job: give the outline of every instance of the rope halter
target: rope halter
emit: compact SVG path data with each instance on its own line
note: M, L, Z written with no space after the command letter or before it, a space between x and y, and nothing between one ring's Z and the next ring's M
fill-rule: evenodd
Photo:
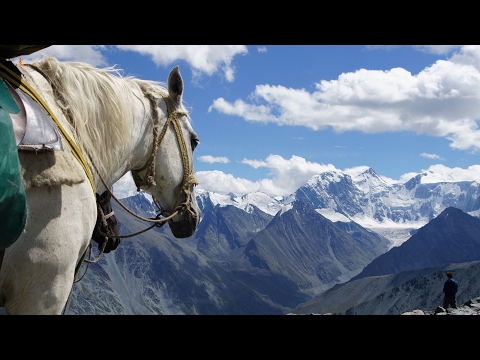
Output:
M140 191L140 187L149 188L156 185L155 178L155 159L160 145L170 124L172 124L175 132L180 149L184 173L182 184L176 199L174 207L170 213L166 212L155 200L155 202L164 217L176 211L181 212L188 211L192 217L196 217L195 213L191 208L191 194L190 187L198 184L193 172L193 168L190 167L190 161L187 148L179 119L179 115L189 115L185 112L174 109L170 99L165 95L160 93L167 106L167 119L159 135L159 114L157 104L157 100L154 95L150 93L143 87L144 96L150 100L153 114L153 143L152 152L146 164L140 169L131 171L134 182L137 187L137 191ZM177 205L182 193L186 195L186 201L178 206ZM138 173L147 169L146 175L143 179Z

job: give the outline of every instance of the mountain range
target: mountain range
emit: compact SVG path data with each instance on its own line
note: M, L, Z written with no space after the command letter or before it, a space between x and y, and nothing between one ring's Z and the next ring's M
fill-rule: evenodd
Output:
M296 199L304 201L332 222L340 221L345 222L353 221L364 227L387 237L391 242L391 247L399 245L408 239L418 229L440 214L446 207L455 207L475 217L480 217L480 184L475 181L437 181L438 177L430 171L417 175L404 183L389 184L376 174L372 168L366 167L354 177L341 171L327 171L312 177L292 195L272 197L260 192L237 196L235 194L221 195L198 189L197 193L199 198L209 198L213 204L221 206L232 205L247 211L254 206L271 215L275 215L280 209L288 208L289 204Z
M422 183L427 174L416 176L404 184L387 184L369 167L355 177L339 171L330 171L314 176L290 196L272 197L260 192L238 196L234 194L222 195L197 189L197 200L202 210L202 218L196 234L186 239L174 239L167 225L124 240L116 250L102 256L98 263L90 265L81 281L75 284L67 310L68 314L286 314L306 304L352 283L368 283L368 279L414 272L426 268L434 269L451 264L480 260L480 252L476 251L475 223L480 207L478 184L474 182L452 182ZM136 232L149 226L129 214L112 200L112 204L122 235ZM145 217L153 217L157 214L150 196L141 193L121 200L124 205ZM354 304L338 313L360 305ZM388 291L394 287L379 286ZM408 281L422 275L410 277Z
M292 312L297 314L316 313L371 315L379 314L384 315L398 314L414 309L430 311L442 305L443 293L443 284L446 279L446 271L453 271L460 285L457 297L459 305L468 300L477 297L480 293L480 282L477 278L480 274L480 219L471 216L456 208L449 207L400 246L393 248L379 256L363 269L362 272L345 283L336 286L316 296L300 306Z

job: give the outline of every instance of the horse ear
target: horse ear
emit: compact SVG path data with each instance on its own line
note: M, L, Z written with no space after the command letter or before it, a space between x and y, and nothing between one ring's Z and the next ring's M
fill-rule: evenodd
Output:
M168 77L168 91L170 98L177 104L175 105L180 105L182 100L182 97L184 86L183 80L179 70L179 66L177 65L170 73Z

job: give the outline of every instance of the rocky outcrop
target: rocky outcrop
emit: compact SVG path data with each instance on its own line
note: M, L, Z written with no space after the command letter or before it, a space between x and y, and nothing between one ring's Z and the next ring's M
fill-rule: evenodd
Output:
M450 308L446 309L440 306L433 311L425 311L417 309L415 310L402 313L401 315L480 315L480 297L475 297L477 298L471 299L466 302L461 306L457 306L457 308Z
M404 312L400 315L480 315L480 297L478 297L469 300L462 305L455 308L450 308L446 309L440 306L432 311L425 311L420 309L416 309L411 311ZM340 314L325 313L321 314L317 313L310 313L309 315L338 315ZM308 314L301 314L289 313L285 315L306 315Z

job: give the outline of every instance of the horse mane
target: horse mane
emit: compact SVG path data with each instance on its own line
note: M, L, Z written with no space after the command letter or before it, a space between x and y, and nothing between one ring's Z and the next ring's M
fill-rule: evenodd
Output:
M129 150L129 145L134 128L135 110L138 104L138 94L150 94L157 98L168 93L165 84L161 82L140 79L130 76L123 77L121 68L113 67L97 68L83 62L65 61L60 61L53 57L45 56L42 60L34 64L43 74L51 84L59 107L63 110L71 126L74 140L83 152L87 153L102 174L109 173L116 170L120 164L122 154ZM150 106L145 106L145 117L151 113ZM100 143L104 149L111 149L114 151L104 151L98 148Z

